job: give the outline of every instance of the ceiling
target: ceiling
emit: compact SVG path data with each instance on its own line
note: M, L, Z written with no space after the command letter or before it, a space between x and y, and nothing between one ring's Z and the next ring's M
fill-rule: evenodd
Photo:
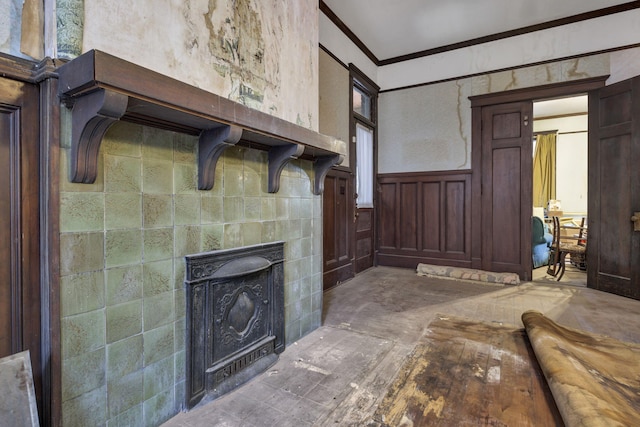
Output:
M319 0L327 6L379 61L383 61L470 41L480 38L494 36L499 33L514 31L626 3L638 7L637 2L614 0L526 0L394 0Z

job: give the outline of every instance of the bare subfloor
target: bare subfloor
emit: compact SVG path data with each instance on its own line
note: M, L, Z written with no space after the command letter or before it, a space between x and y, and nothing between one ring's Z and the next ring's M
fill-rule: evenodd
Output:
M413 270L384 267L370 269L351 280L325 293L322 326L297 342L288 346L278 362L269 370L233 392L186 413L181 413L167 422L165 426L322 426L366 425L404 361L437 314L448 314L488 322L522 327L521 314L528 309L538 310L563 325L603 334L625 341L640 343L640 302L586 288L585 272L568 270L560 283L538 271L534 273L535 282L502 287L487 284L420 277Z

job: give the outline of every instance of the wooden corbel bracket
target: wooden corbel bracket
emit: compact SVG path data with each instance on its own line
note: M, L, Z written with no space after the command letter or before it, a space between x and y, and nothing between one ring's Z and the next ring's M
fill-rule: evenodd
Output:
M288 144L286 145L270 147L268 154L268 193L276 193L279 191L280 181L280 176L287 163L294 159L297 159L304 151L305 146L298 144Z
M212 190L214 183L216 165L223 152L228 148L235 145L240 139L242 135L242 128L232 125L222 125L213 129L203 130L199 137L198 182L198 190Z
M97 175L99 149L103 138L108 128L125 114L128 102L128 96L115 92L103 89L99 89L76 100L73 105L72 112L72 133L70 164L70 181L77 183L94 183Z
M327 174L329 170L333 167L341 164L344 159L344 155L338 154L340 155L333 155L317 157L314 161L314 183L313 194L318 195L322 194L324 187L324 181Z

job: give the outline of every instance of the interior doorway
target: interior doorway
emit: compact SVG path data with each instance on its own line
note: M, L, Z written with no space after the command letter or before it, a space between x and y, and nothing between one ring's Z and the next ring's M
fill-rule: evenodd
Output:
M540 219L532 218L532 277L534 281L545 282L555 282L557 277L547 274L549 257L554 255L549 248L553 234L552 216L558 216L563 227L577 227L588 224L588 94L533 101L533 216ZM561 279L563 284L586 286L587 280L585 260L575 258L571 261L567 257L565 273ZM573 238L580 234L578 229L562 228L559 234L570 243L578 243ZM544 235L540 236L540 223L542 223ZM581 245L587 241L581 240Z

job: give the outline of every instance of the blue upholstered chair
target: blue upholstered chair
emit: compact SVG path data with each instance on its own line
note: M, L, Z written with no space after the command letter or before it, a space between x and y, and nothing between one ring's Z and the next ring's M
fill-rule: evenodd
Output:
M553 238L552 234L548 232L547 228L543 221L538 216L532 216L532 246L533 268L537 268L542 266L546 266L548 263L550 251L549 247L552 242Z

